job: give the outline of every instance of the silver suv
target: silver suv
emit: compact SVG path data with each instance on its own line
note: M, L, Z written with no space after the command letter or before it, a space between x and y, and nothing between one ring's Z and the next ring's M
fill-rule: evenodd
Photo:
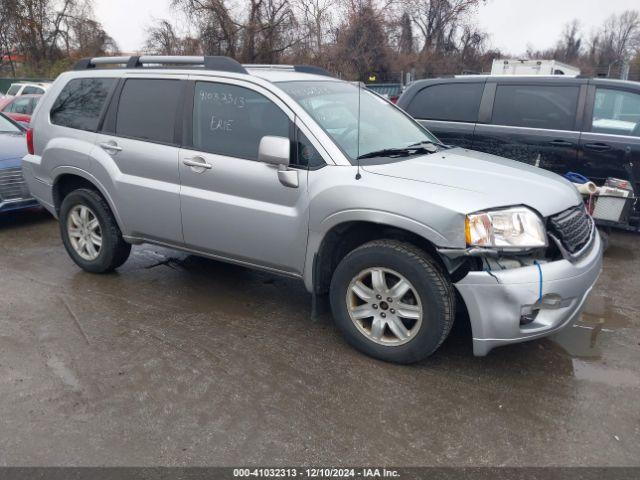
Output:
M538 338L555 332L576 320L602 268L602 242L574 186L555 174L491 155L445 146L404 112L377 95L313 67L245 66L225 57L144 57L90 58L59 77L39 105L33 118L23 170L32 194L60 220L62 238L69 255L82 269L97 273L109 272L126 262L133 244L152 243L301 279L316 302L328 294L335 321L351 345L373 357L399 363L417 362L435 352L449 334L456 312L469 313L475 355L483 356L496 346Z

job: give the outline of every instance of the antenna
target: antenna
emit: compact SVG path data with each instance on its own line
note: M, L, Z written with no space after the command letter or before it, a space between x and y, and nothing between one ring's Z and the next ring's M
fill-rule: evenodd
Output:
M356 180L360 180L362 177L360 171L360 130L361 122L360 124L361 118L361 82L362 81L358 80L358 95L357 118L357 146L356 151L357 153L356 157L357 163L357 172L355 178Z

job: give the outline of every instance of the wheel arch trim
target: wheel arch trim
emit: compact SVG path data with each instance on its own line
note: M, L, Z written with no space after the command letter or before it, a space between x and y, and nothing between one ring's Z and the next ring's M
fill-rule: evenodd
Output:
M390 227L404 230L419 236L437 247L449 244L449 240L439 232L428 226L408 217L385 211L372 209L349 209L334 213L324 218L319 224L317 229L310 229L304 272L304 282L308 292L314 292L316 263L323 243L329 234L336 228L348 223L359 222L378 225L382 227Z
M55 190L58 183L63 176L68 175L76 176L82 178L92 184L99 192L103 196L115 218L119 228L124 233L123 224L121 218L113 200L109 192L97 178L85 170L72 166L59 166L54 169L52 173L53 182L52 183L53 189ZM59 208L59 204L56 208Z

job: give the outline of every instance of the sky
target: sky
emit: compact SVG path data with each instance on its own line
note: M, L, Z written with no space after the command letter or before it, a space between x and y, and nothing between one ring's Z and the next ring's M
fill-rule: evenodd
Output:
M475 18L479 26L490 35L490 46L517 55L525 53L529 45L541 50L553 46L559 37L565 24L576 18L580 21L583 31L587 34L597 27L611 14L640 7L638 0L488 0L486 5L480 8ZM126 52L132 52L140 49L144 42L146 27L156 19L173 17L168 0L94 0L96 18L105 26L106 30L118 43L120 49Z

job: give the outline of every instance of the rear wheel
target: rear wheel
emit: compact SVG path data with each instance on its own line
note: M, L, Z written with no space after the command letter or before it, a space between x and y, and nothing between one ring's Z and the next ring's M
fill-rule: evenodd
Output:
M337 267L331 283L331 305L336 322L350 344L362 352L379 359L397 363L411 363L419 361L434 353L447 336L453 323L455 298L451 284L427 253L410 244L389 240L381 240L368 243L348 254Z
M79 189L72 192L65 197L60 208L60 225L63 242L68 253L78 266L87 271L94 273L103 273L111 271L121 266L129 257L131 245L125 242L113 215L106 201L95 191L88 189Z

